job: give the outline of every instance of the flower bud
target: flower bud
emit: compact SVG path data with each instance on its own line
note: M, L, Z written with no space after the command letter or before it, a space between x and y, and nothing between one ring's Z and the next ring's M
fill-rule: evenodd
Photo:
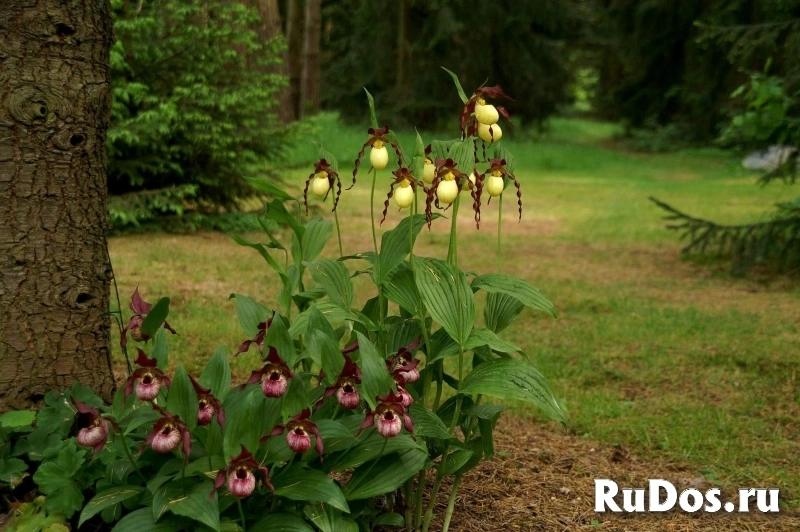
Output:
M492 197L497 197L501 195L504 189L504 178L501 176L495 176L493 175L488 178L487 182L486 187L488 194Z
M409 408L413 404L414 400L410 393L403 388L398 386L398 391L400 396L402 400L402 404L404 408Z
M158 397L161 384L159 379L151 373L145 373L136 384L136 394L139 399L143 401L151 401Z
M370 162L373 167L378 170L384 169L388 165L389 159L389 154L387 149L381 141L376 141L370 151Z
M431 160L426 158L423 169L423 181L428 185L432 184L435 176L435 166Z
M171 423L166 423L161 429L153 438L151 444L153 450L159 453L168 453L176 449L179 445L181 441L181 434L178 428Z
M436 193L440 203L449 204L454 202L458 194L459 190L458 186L454 180L443 180L438 184Z
M236 468L234 473L228 477L228 487L232 495L239 498L247 497L253 493L256 483L255 477L248 467L243 466Z
M475 103L475 116L480 124L493 125L497 123L499 119L499 114L494 105L482 103L480 100Z
M377 430L383 437L388 438L397 436L400 432L402 428L402 422L399 416L391 409L387 409L381 414L377 414L375 415L377 426Z
M404 179L401 183L399 187L395 188L393 195L396 204L401 209L410 207L414 201L415 195L413 188L410 185L409 181Z
M344 408L350 410L356 409L360 403L360 395L358 390L350 383L344 383L336 392L337 399L340 405Z
M327 172L322 171L312 180L312 191L315 196L319 197L323 197L327 194L330 189L330 184Z
M305 453L310 449L311 443L310 436L306 430L299 426L287 432L287 445L294 453Z
M262 390L266 397L278 398L284 395L288 387L288 380L281 370L272 370L262 381Z
M99 419L96 422L90 426L80 430L77 436L77 443L82 446L87 447L95 447L105 442L109 431L108 424L105 420Z
M481 123L478 127L478 136L484 141L488 143L497 142L502 138L502 131L499 125L496 124L492 125L488 125Z

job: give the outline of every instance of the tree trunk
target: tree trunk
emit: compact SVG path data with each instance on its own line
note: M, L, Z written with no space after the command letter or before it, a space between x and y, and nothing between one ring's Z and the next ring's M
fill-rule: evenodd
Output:
M304 61L303 54L303 10L301 0L286 0L286 34L289 55L288 59L290 82L290 90L295 117L299 118L302 114L301 97L301 81Z
M300 117L309 114L316 114L319 110L320 68L321 7L321 0L306 0L305 11L305 19L303 45L303 63L301 85L301 112Z
M109 346L110 321L108 317L111 271L103 232L109 227L106 205L105 141L110 109L109 52L112 41L111 13L108 0L1 0L0 5L0 123L0 412L37 404L48 390L66 388L77 380L92 388L103 398L110 401L114 388Z
M258 26L257 31L261 42L266 42L277 38L284 39L279 8L277 0L256 0L257 7L262 20ZM287 85L282 88L279 95L280 106L278 110L278 115L282 124L288 124L296 119L295 106L292 95L292 89L289 83L289 52L288 45L281 55L281 64L275 68L275 72L287 78Z

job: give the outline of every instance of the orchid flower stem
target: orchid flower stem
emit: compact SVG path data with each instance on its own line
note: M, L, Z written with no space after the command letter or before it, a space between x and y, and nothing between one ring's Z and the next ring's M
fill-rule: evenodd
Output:
M461 474L457 473L455 477L450 496L444 520L442 532L448 532L452 515L454 510L454 506L458 488L460 483L461 478Z
M375 221L374 202L375 190L377 178L377 170L373 166L372 171L373 177L371 189L370 202L371 225L375 258L375 262L373 268L375 273L379 273L380 263L378 259L379 250L378 249L376 229ZM383 331L385 296L378 286L379 308L379 319L380 331ZM376 280L379 277L375 276Z
M414 289L416 293L419 304L418 313L420 317L420 325L426 349L426 358L430 358L431 354L429 335L426 325L425 320L427 312L415 284ZM415 193L413 208L409 230L409 262L411 265L412 272L416 276L414 260L414 240L413 233L415 216L417 215L417 197ZM427 406L429 392L431 384L431 371L426 371L423 381L423 390L421 396L423 406Z
M242 532L246 532L246 527L244 513L242 503L241 504L241 499L237 497L237 503L239 511L240 518L242 530Z
M438 374L436 381L437 389L432 409L435 413L438 410L440 403L443 387L442 383L443 381L443 360L439 359L435 364L434 369Z
M456 399L455 409L449 429L449 433L453 434L458 423L459 418L461 414L461 411L463 395L460 393L461 383L463 379L463 371L464 353L463 346L460 346L459 350L458 369L458 384L459 390Z
M407 522L406 528L410 530L417 530L422 520L423 496L426 485L426 480L425 469L419 472L417 479L417 487L416 498L414 508L414 516L411 527Z
M337 232L338 243L339 249L339 253L340 257L343 256L343 252L342 239L339 221L337 209L334 209L334 214Z
M377 259L378 249L376 231L375 223L374 202L375 190L377 178L377 169L372 168L373 177L371 190L370 203L371 224L374 250Z
M125 453L133 468L145 484L147 483L147 481L139 469L131 454L126 439L121 429L118 433L120 436L123 448Z
M405 504L404 513L404 521L406 528L410 530L414 528L411 525L413 517L412 510L411 501L414 495L413 484L413 477L406 481L404 485L404 500Z
M453 211L451 217L451 227L448 251L447 262L453 266L458 268L457 243L457 217L460 200L460 194L458 194L453 204Z
M497 242L497 265L498 273L502 273L502 214L503 198L502 193L498 199L499 206L498 211L498 219Z
M422 529L423 532L427 532L429 528L435 506L436 500L443 476L444 467L447 459L447 454L451 443L447 441L437 467L437 473L431 493Z
M118 286L116 280L116 276L113 269L113 266L108 248L108 241L104 232L104 237L105 249L116 297L117 305L117 313L119 317L118 325L121 331L124 329L121 301L119 295ZM126 346L122 346L122 350L126 361L127 370L129 375L133 372L132 367Z

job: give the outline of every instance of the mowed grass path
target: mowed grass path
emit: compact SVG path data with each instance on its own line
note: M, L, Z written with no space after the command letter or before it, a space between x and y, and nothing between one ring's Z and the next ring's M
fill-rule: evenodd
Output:
M661 212L646 199L653 195L695 215L735 224L760 219L773 202L794 199L799 189L776 184L762 189L754 184L756 175L741 169L736 158L712 150L653 155L626 152L613 145L614 126L559 119L545 138L504 140L518 161L517 175L523 186L524 213L519 224L510 194L504 204L504 271L527 279L547 293L560 314L557 320L527 310L502 336L521 345L548 380L568 414L568 430L575 434L621 445L645 457L657 455L693 465L704 477L734 486L782 487L782 501L795 509L800 501L800 387L797 364L800 359L800 282L782 277L768 282L729 276L724 265L703 266L681 259L675 235L665 230ZM166 295L173 297L171 323L181 333L171 341L172 360L198 370L220 344L232 350L243 340L229 293L249 294L269 306L276 302L278 281L255 251L239 247L223 234L204 233L186 236L138 235L111 239L111 254L124 299L138 285L148 301ZM466 213L459 219L460 265L467 271L486 272L495 270L497 208L494 202L484 209L480 232ZM355 188L343 194L340 208L345 254L372 249L369 222L369 179L365 171ZM340 159L342 177L347 181L353 158L364 138L360 129L338 126L333 117L323 116L317 138ZM442 220L418 239L417 254L446 255L448 222ZM234 361L234 370L243 378L259 363L255 354L249 353ZM285 170L284 177L299 193L310 167ZM292 153L295 161L311 160L317 152L310 139ZM389 181L388 171L380 174L375 208L379 214ZM363 281L356 282L360 302L370 296ZM393 227L401 215L392 209L384 226ZM324 252L331 257L337 252L334 236ZM404 146L413 147L411 135L399 136ZM537 415L520 404L517 415ZM329 216L330 204L318 214Z

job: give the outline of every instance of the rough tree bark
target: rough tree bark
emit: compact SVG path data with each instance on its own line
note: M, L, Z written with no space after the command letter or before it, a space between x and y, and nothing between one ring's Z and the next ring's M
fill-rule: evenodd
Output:
M300 116L302 117L308 114L315 114L319 112L320 102L320 69L321 7L321 0L306 0L305 9L303 47L303 64L300 88L301 92L300 103Z
M278 0L257 0L257 6L261 19L261 23L257 29L260 40L264 42L278 38L284 38L281 21ZM281 55L282 64L275 67L275 72L287 77L287 85L281 88L279 95L280 106L278 110L278 116L283 124L288 124L296 119L295 109L291 86L288 82L289 76L289 53L288 46Z
M108 225L106 205L105 140L110 108L109 51L113 39L109 0L1 0L0 5L0 412L37 404L48 390L67 387L77 380L91 387L109 401L114 388L109 349L110 320L106 317L112 273L106 252L104 232Z
M295 117L300 117L302 112L301 99L301 80L304 61L303 56L303 8L301 0L286 0L286 28L285 32L287 40L289 54L288 59L290 82L290 92L292 100Z

